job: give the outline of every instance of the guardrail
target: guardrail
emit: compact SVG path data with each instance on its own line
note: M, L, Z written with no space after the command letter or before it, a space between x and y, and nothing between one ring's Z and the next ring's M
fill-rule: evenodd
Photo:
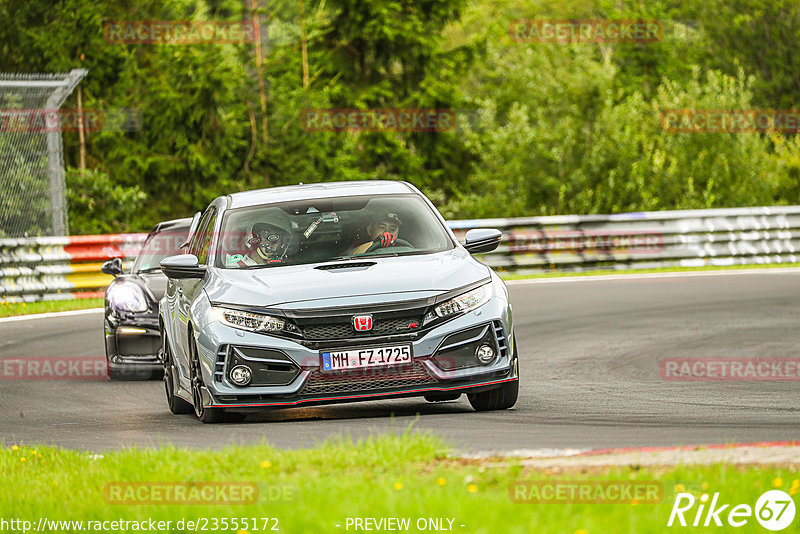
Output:
M147 234L118 234L63 237L47 237L0 239L0 300L15 301L53 300L81 298L102 297L105 288L113 278L109 275L103 274L100 270L101 264L109 258L120 257L130 264L140 249Z
M488 227L501 229L504 235L501 245L495 252L484 255L482 260L492 268L527 273L533 273L551 270L583 271L602 269L622 270L667 267L692 267L714 265L797 263L800 249L800 206L765 207L628 213L614 215L565 216L453 221L449 224L460 238L471 228Z
M579 271L602 269L618 270L681 266L787 263L797 263L800 249L800 206L745 208L628 213L616 215L560 216L449 221L449 225L462 241L468 229L481 227L500 228L503 232L503 239L497 251L481 256L481 260L496 270L532 273L554 270ZM11 301L81 298L100 296L112 277L100 272L100 264L109 258L121 257L131 263L147 234L0 239L0 298Z

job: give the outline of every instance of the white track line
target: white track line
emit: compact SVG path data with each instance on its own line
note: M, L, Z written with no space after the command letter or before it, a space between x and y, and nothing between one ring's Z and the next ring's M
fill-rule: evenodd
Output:
M41 319L63 317L103 312L105 308L92 308L90 309L74 310L58 312L53 312L37 314L32 314L0 318L0 323L22 321L32 319Z
M547 278L537 278L517 280L505 280L506 285L517 285L551 283L583 282L640 279L651 279L685 277L720 276L763 274L800 274L800 268L764 268L762 269L723 269L711 271L702 271L698 272L688 271L630 274L568 276Z

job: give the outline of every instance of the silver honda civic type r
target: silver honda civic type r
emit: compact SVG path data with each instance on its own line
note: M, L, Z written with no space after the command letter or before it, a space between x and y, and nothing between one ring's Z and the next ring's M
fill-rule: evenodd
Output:
M172 413L194 413L202 422L218 422L252 412L296 406L418 396L431 402L453 400L466 393L474 410L506 410L516 403L518 392L518 359L508 292L500 277L470 255L496 249L502 232L492 229L470 229L462 246L430 201L412 185L403 182L369 181L299 185L236 193L214 199L194 226L186 254L165 258L160 264L168 279L166 294L158 305L166 395Z

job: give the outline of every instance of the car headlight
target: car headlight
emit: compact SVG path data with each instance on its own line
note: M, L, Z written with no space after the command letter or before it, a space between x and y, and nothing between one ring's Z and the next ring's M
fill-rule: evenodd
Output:
M229 326L252 332L274 332L283 330L294 331L296 327L280 318L268 315L219 307L213 307L213 313L218 321Z
M118 283L113 284L108 294L109 303L114 310L129 312L145 312L149 307L144 293L140 287L131 283Z
M493 295L493 284L490 282L479 287L464 293L437 306L425 316L423 324L426 324L438 318L443 318L467 312L475 309L481 306L490 300Z

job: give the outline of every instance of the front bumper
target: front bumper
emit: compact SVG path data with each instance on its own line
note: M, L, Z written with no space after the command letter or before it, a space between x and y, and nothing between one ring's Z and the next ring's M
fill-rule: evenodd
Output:
M412 346L413 362L409 365L323 373L320 366L320 351L318 347L311 348L291 340L233 329L216 322L209 323L197 336L204 376L204 404L209 407L218 407L241 411L256 411L264 409L418 396L433 393L476 393L499 387L518 379L510 306L504 298L495 296L482 307L429 330L416 339L392 340L390 335L383 341L375 340L347 348L384 344L406 343ZM228 373L232 362L242 363L242 359L255 367L278 369L283 378L266 385L253 381L253 385L238 387L229 382ZM485 365L470 359L478 343L493 343L498 354L493 361ZM179 392L188 399L188 392Z
M116 371L155 371L163 369L163 364L159 356L161 341L157 318L147 317L138 317L133 315L121 320L117 317L107 316L105 323L105 342L107 359L109 368Z

